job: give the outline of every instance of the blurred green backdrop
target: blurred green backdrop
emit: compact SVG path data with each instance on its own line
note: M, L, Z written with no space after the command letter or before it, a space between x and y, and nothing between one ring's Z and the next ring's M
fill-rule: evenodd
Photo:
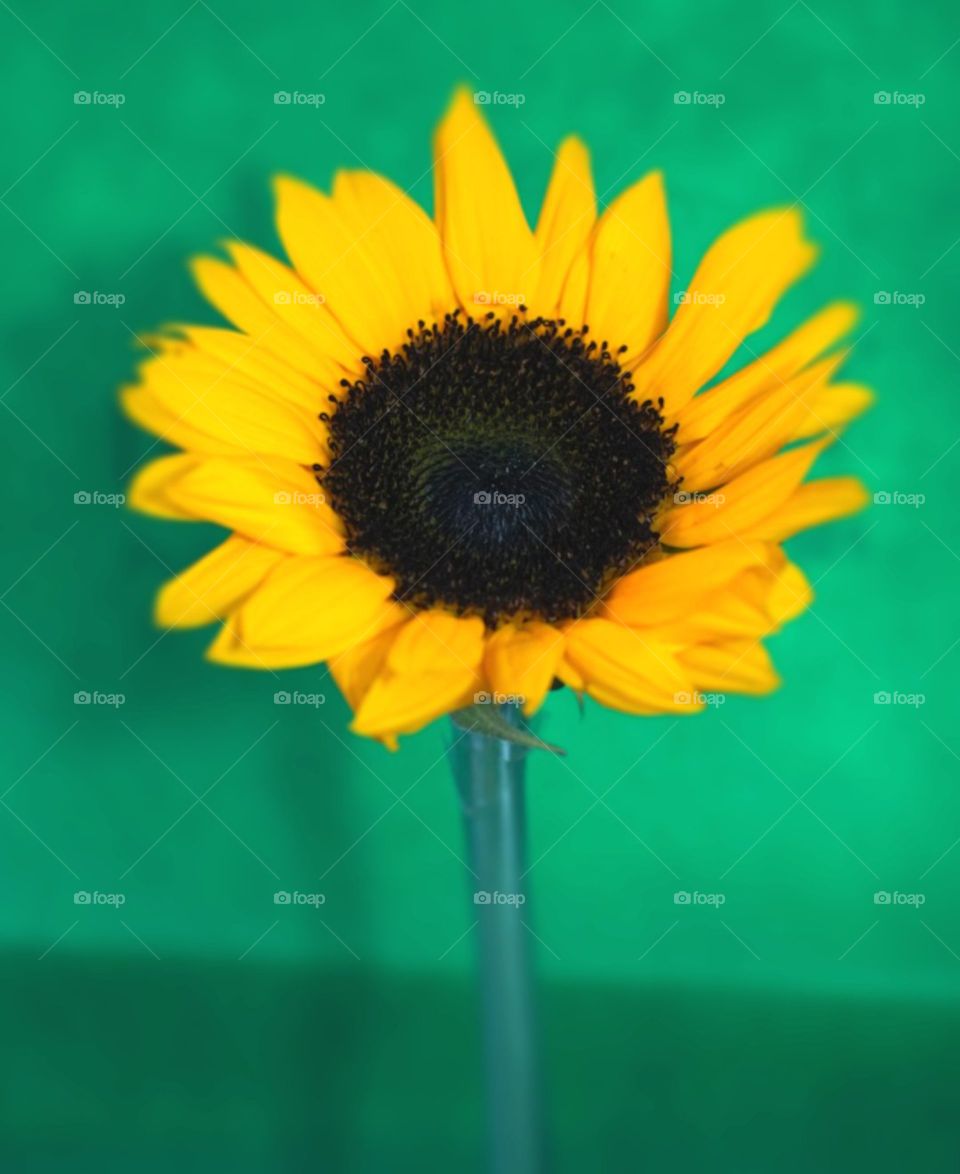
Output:
M879 390L879 406L821 460L822 472L859 472L873 491L915 496L796 539L791 549L818 587L815 608L773 642L785 687L770 700L732 699L695 720L638 720L552 696L541 731L569 748L569 759L530 762L531 869L559 1171L955 1171L960 954L957 675L957 275L957 14L896 0L854 9L782 0L673 6L559 0L488 9L406 0L272 7L241 0L162 0L146 6L13 0L1 5L4 147L2 167L4 568L0 620L7 679L0 826L4 1152L15 1172L478 1170L477 1060L470 996L471 938L457 815L439 723L390 753L347 734L348 711L321 670L241 675L202 662L208 632L162 635L150 625L151 598L160 582L211 546L215 529L154 522L74 494L117 494L153 441L119 418L114 392L133 370L133 333L172 320L216 321L189 281L185 259L231 234L274 248L268 177L284 169L325 185L339 166L381 169L431 206L429 136L456 83L524 98L490 110L532 215L560 137L575 130L588 140L606 200L653 165L667 172L678 274L686 277L715 233L757 207L800 201L823 259L752 348L835 296L853 297L867 308L849 374ZM278 688L327 693L321 709L274 705ZM323 906L275 906L275 890L325 894ZM722 906L676 905L676 891L724 894ZM80 691L124 694L123 706L74 704ZM322 105L276 104L277 91L325 95ZM74 904L75 891L124 895L124 904ZM923 704L876 704L875 693L922 694ZM78 292L123 295L123 305L76 303ZM876 891L921 896L876 905Z

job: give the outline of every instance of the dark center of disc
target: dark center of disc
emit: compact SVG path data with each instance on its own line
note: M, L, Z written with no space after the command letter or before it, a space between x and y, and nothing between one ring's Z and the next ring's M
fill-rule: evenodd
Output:
M344 388L329 419L331 463L316 470L320 483L345 524L349 549L397 580L396 597L414 609L443 604L461 613L479 614L490 627L512 616L558 621L583 615L615 577L625 572L658 541L652 520L671 485L666 465L674 450L673 429L665 429L657 404L636 402L629 377L605 346L587 340L587 327L575 332L561 322L515 317L508 326L490 315L480 323L453 313L440 326L419 325L399 351L364 360L366 376Z

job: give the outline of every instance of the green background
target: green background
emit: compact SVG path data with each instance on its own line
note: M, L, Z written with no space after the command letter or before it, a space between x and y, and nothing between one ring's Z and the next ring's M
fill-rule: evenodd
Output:
M153 442L118 416L115 390L133 372L133 333L173 320L217 320L192 287L184 261L231 234L274 248L268 177L283 169L325 185L339 166L380 169L431 205L429 137L456 83L525 97L491 112L531 215L543 193L556 143L571 130L587 139L606 200L652 165L666 170L680 289L705 247L726 225L757 208L800 200L823 260L750 347L756 350L834 296L854 297L866 310L849 375L878 389L878 406L820 461L820 472L861 474L872 491L924 495L922 506L889 504L794 540L790 549L818 587L815 608L771 642L785 686L769 700L733 698L695 720L637 719L551 696L540 729L570 754L530 762L530 840L557 1170L736 1171L956 1170L960 835L957 710L957 275L957 15L902 1L852 8L780 1L674 6L537 0L521 6L455 6L431 0L292 6L176 0L147 4L2 3L2 120L4 570L0 630L6 672L0 829L4 1151L11 1171L477 1171L480 1146L469 910L443 722L406 741L396 756L347 733L348 711L322 670L243 675L202 661L208 631L162 635L151 626L150 601L159 583L210 547L218 533L73 501L75 492L118 493ZM327 693L322 709L274 705L278 688ZM275 890L324 893L324 907L276 907ZM78 690L124 693L122 708L74 705ZM124 894L123 907L74 905L75 890ZM676 906L677 890L724 894L722 907ZM276 90L325 94L323 106L275 105ZM124 94L123 106L74 104L75 91ZM123 294L123 306L74 304L79 290ZM924 895L923 905L875 905L877 890ZM924 705L874 704L876 691L924 694ZM675 103L677 91L723 94L723 106ZM923 295L923 305L873 304L878 291ZM923 94L925 104L874 103L875 91Z

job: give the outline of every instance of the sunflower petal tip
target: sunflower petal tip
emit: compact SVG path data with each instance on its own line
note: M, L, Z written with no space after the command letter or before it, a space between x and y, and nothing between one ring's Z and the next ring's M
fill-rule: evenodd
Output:
M281 172L273 176L271 186L275 202L279 204L304 193L309 192L317 196L324 195L320 191L299 177L287 172Z
M573 155L586 162L589 162L590 156L589 148L585 141L578 134L571 134L566 136L561 140L557 152L557 157L562 157L565 155Z
M451 109L457 105L466 103L471 107L477 104L475 97L476 92L468 82L462 81L455 86L449 106Z

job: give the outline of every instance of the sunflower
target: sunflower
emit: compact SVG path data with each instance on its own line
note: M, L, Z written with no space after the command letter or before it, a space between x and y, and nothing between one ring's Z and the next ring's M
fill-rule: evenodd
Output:
M532 715L557 681L619 710L642 714L696 712L706 691L763 693L779 683L761 640L809 606L812 589L780 545L796 532L850 513L865 504L865 491L853 477L804 481L817 456L872 399L864 386L835 380L857 312L847 303L831 303L766 353L718 380L733 354L816 258L795 207L761 212L728 229L707 251L670 317L671 241L662 176L651 172L598 213L587 151L575 137L561 144L535 230L528 227L508 166L470 93L460 91L435 135L435 219L386 179L364 171L340 172L329 196L289 176L276 180L277 227L289 264L236 240L224 245L229 259L199 258L192 268L201 290L232 327L176 326L145 340L150 353L121 399L132 420L182 451L153 460L135 477L130 502L153 516L218 523L231 532L224 542L161 589L155 609L160 626L178 628L221 622L207 656L220 664L273 670L325 662L354 712L352 729L390 744L442 714L484 700L515 700Z

